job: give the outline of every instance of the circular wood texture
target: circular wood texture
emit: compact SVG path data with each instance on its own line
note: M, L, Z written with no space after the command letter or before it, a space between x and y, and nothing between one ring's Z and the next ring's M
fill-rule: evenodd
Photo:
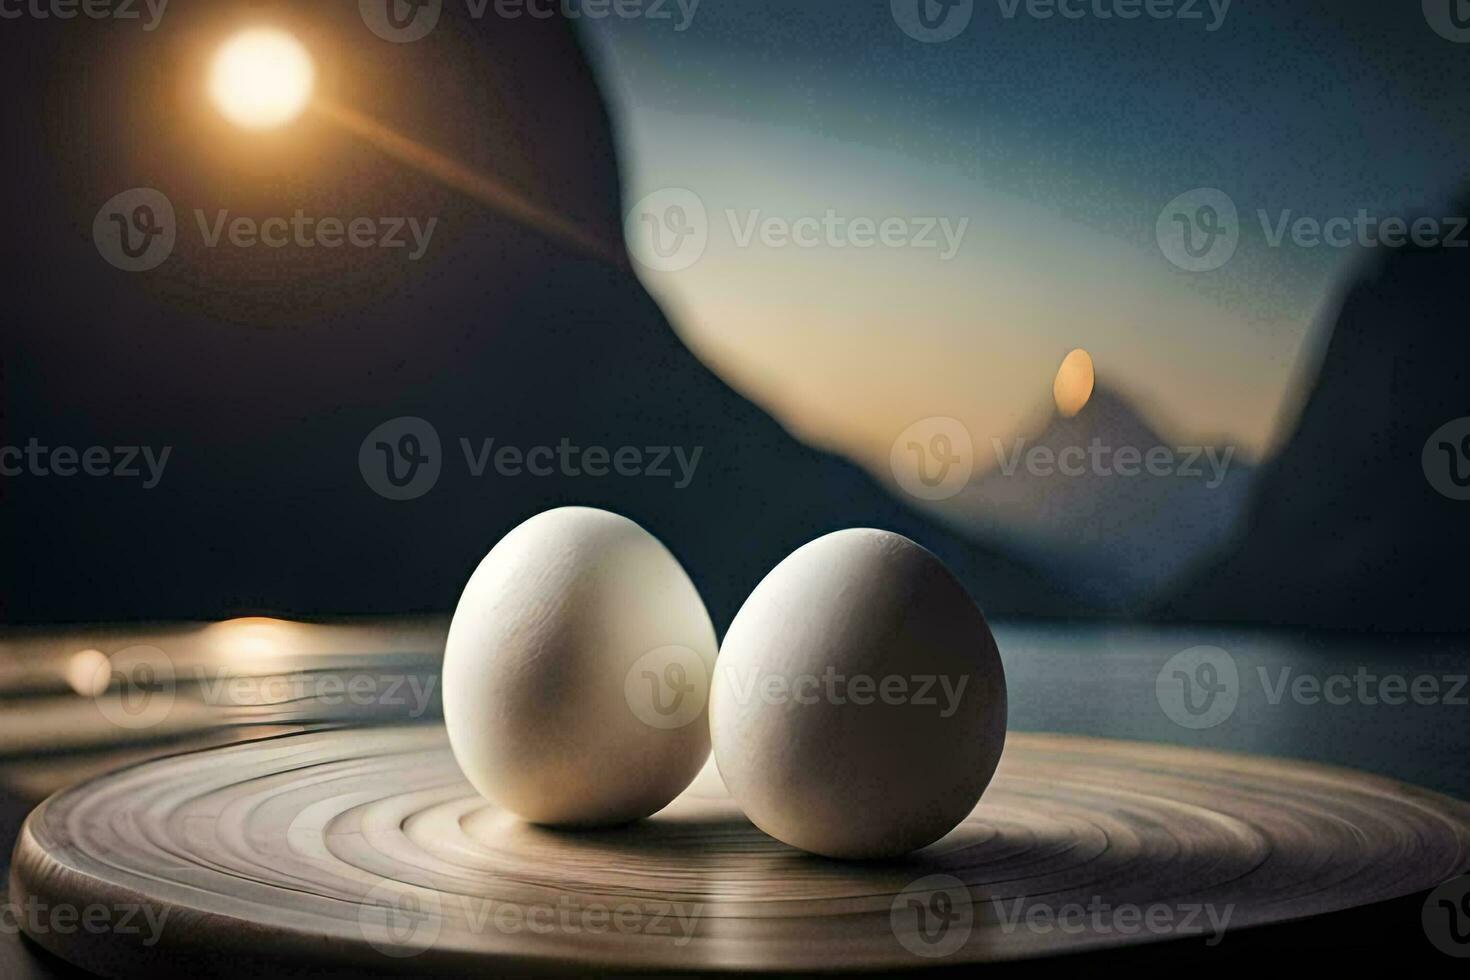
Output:
M505 972L909 969L1022 958L1229 931L1355 907L1428 889L1470 868L1470 805L1389 780L1316 765L1139 743L1012 732L997 776L973 815L942 841L901 861L850 864L801 854L754 829L726 795L712 766L666 811L630 827L567 833L524 824L480 799L462 778L437 725L290 735L146 763L64 791L35 810L22 833L12 869L12 901L36 909L22 925L37 942L77 965L109 975L141 975L163 969L255 976L265 967L335 972ZM99 927L60 929L52 910L70 907Z

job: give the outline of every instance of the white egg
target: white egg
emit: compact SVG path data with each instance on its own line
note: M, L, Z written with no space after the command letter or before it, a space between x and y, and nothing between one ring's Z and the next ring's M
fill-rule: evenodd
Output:
M1007 701L1002 664L989 626L966 590L935 556L900 534L870 529L850 529L823 536L792 553L763 579L739 611L721 646L711 697L710 715L715 759L730 793L755 825L781 841L813 853L840 858L893 857L927 845L948 833L973 810L995 771L1005 740Z
M467 778L483 796L531 822L589 827L624 822L650 815L670 802L696 775L709 755L708 690L717 647L714 629L699 594L678 562L658 540L628 518L591 508L571 507L542 512L509 532L480 563L459 599L447 640L442 684L446 724L453 753Z

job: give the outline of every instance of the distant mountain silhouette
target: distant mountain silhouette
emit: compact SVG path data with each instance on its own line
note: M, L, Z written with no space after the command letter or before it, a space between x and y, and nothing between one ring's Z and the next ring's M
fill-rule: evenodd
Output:
M1199 567L1157 611L1167 617L1405 631L1448 631L1470 629L1465 570L1470 551L1470 501L1454 500L1433 489L1422 460L1427 439L1446 423L1470 415L1470 331L1466 316L1465 284L1470 281L1470 247L1409 248L1382 254L1346 291L1321 358L1304 385L1307 393L1293 434L1261 475L1242 538ZM1470 199L1450 213L1470 214Z
M1082 596L1116 613L1135 610L1194 562L1226 541L1240 518L1252 472L1228 447L1194 448L1158 434L1121 394L1099 382L1087 404L1072 418L1053 411L1040 435L994 441L975 450L989 468L955 499L955 512L965 525L1048 568ZM1167 449L1172 455L1155 454L1152 473L1146 461L1154 449ZM1131 450L1119 461L1117 450Z
M241 4L177 4L158 31L104 30L54 19L0 33L0 75L20 97L6 115L1 201L15 234L2 236L9 280L0 445L170 449L166 470L152 489L123 476L18 475L0 480L0 613L8 622L450 610L475 563L509 529L542 509L574 503L610 508L641 522L684 561L722 630L758 579L794 548L830 530L861 524L893 529L936 551L990 613L1068 614L1088 611L1034 567L963 539L895 499L853 464L807 447L706 369L686 348L631 272L572 251L394 161L359 139L307 117L281 135L234 132L181 92L192 54L241 13ZM533 18L470 20L460 6L445 5L438 27L420 42L390 45L364 28L355 5L298 0L244 5L249 17L280 17L306 40L329 37L339 96L387 125L504 181L620 250L622 211L612 133L596 87L566 22ZM196 218L291 216L299 208L313 216L437 218L435 237L420 262L388 248L240 248L205 243ZM93 217L115 193L155 187L173 202L179 231L172 255L151 272L125 272L104 262L93 240ZM416 499L394 500L374 491L359 464L400 450L410 472L431 455L427 443L368 435L401 415L426 419L440 439L438 482ZM564 445L607 452L537 476L531 451ZM522 455L518 473L497 471L494 455L507 446ZM639 451L637 475L614 473L617 450ZM699 454L693 471L682 475L669 449Z

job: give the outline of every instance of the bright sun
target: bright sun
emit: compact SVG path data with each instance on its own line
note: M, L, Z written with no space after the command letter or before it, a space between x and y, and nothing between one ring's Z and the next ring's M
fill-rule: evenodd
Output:
M265 129L279 126L292 120L304 109L312 94L316 72L309 54L299 41L284 31L268 28L256 28L242 32L226 42L215 56L210 72L209 89L215 104L226 117L240 126L252 129Z

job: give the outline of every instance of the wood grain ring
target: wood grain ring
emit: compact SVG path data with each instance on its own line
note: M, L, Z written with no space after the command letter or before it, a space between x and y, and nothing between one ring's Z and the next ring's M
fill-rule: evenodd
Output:
M12 899L45 908L141 905L162 927L92 931L21 924L40 944L85 969L122 976L185 968L222 975L255 975L264 967L355 972L500 972L912 969L1129 945L1213 928L1201 910L1229 911L1230 930L1351 908L1419 892L1470 869L1470 805L1385 779L1316 765L1140 743L1012 732L998 775L975 813L941 842L902 861L859 865L806 856L761 834L741 816L710 767L672 806L648 821L620 829L567 833L526 825L478 798L462 779L437 726L297 734L145 763L59 793L34 811L21 835L12 868Z

